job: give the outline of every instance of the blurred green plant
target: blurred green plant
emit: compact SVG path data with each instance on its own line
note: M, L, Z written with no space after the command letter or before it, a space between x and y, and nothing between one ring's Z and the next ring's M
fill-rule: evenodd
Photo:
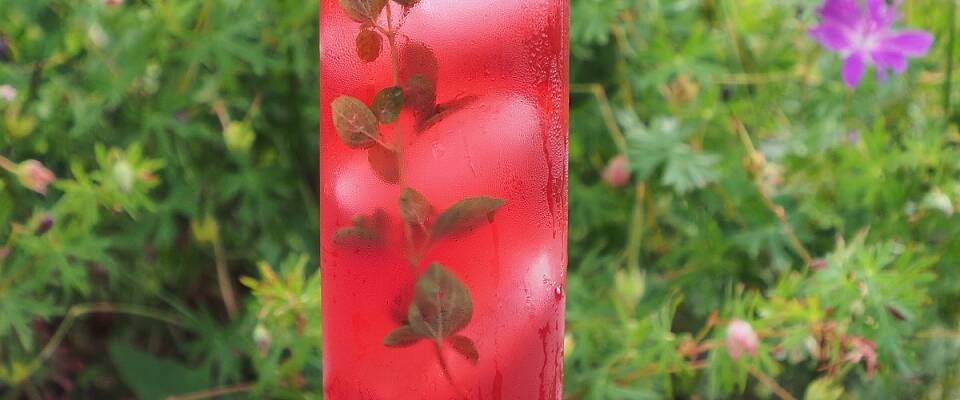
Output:
M317 265L316 97L317 3L280 0L124 1L0 0L0 155L12 165L35 159L55 177L11 171L0 178L0 398L118 398L130 394L143 399L249 392L277 398L320 387L319 276ZM48 185L42 198L39 185L22 185L24 176ZM258 277L244 280L250 287L236 284L243 274Z

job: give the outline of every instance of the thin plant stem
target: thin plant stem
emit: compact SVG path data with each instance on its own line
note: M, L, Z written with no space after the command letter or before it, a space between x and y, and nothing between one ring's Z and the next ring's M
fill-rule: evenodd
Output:
M958 0L950 0L948 19L948 40L946 54L947 52L947 63L943 93L944 110L947 123L948 125L953 117L953 107L952 102L953 92L953 74L955 66L955 61L954 56L956 45L957 17Z
M217 223L217 231L213 239L213 245L216 271L217 273L218 285L224 305L229 317L233 318L238 311L238 307L234 290L226 259L226 253L218 223Z
M645 182L638 182L635 187L635 194L632 221L629 227L627 250L627 262L628 268L635 270L639 269L640 261L641 245L644 227L644 204L646 197L647 186Z
M7 158L3 156L0 156L0 168L2 168L12 173L16 173L17 165L13 162Z
M246 383L235 385L195 392L181 395L169 396L165 400L200 400L217 398L242 393L247 392L255 388L255 384L251 383Z
M396 37L397 31L395 31L393 27L392 8L392 4L387 3L386 11L388 26L388 32L387 37L390 47L393 83L395 86L399 86L399 59L398 50L396 44Z
M433 345L436 354L439 361L442 372L447 380L450 384L453 389L457 392L458 397L462 398L466 398L465 392L460 388L454 380L452 375L446 358L443 354L442 349L442 345L440 341L434 341Z
M750 374L756 378L761 383L771 389L776 396L782 400L796 400L796 397L795 397L772 378L753 366L750 366Z
M785 209L774 201L771 195L762 181L761 171L764 161L763 156L757 151L747 130L741 121L735 119L733 122L735 130L739 137L741 142L747 153L748 161L747 172L751 177L753 183L759 194L764 205L779 221L791 247L804 262L808 266L812 265L814 261L810 253L801 242L794 229L788 220Z
M608 131L617 147L621 152L626 152L627 144L624 134L617 123L605 88L600 84L595 84L577 85L571 85L571 89L576 92L586 93L590 93L594 95L599 103L601 114Z
M41 366L44 361L51 357L65 338L76 319L87 315L101 313L124 314L157 320L172 325L183 327L184 325L175 315L165 312L138 305L103 302L99 303L79 304L70 307L57 329L37 356L32 359L20 373L13 377L14 384L22 382L35 373Z
M804 246L787 218L785 209L776 203L762 182L761 171L763 164L763 157L756 149L744 125L739 119L734 119L735 130L748 154L749 163L747 172L752 178L753 183L760 195L765 207L773 213L780 222L783 230L788 239L790 245L807 266L812 265L814 261L810 253ZM724 27L731 45L744 73L749 74L748 68L731 15L731 11L727 8L733 6L723 1Z

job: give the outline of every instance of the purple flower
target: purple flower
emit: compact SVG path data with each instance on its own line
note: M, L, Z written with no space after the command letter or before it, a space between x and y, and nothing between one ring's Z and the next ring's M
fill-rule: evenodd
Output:
M810 35L823 46L839 53L844 57L843 78L847 86L856 87L862 79L866 65L874 65L878 80L886 80L888 68L898 74L906 70L908 57L922 57L929 51L934 39L929 32L917 30L893 30L893 25L901 18L898 9L902 0L893 0L893 4L887 4L887 0L864 0L865 8L860 0L826 0L817 12L821 19L820 24L809 30Z

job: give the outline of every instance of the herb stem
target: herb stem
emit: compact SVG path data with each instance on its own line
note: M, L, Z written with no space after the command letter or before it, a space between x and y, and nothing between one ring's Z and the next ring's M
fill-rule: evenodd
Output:
M392 10L392 5L388 3L386 7L388 30L386 34L390 48L391 54L392 68L393 82L394 86L399 86L400 82L399 75L399 59L398 50L396 44L396 32L393 27Z
M253 390L257 385L250 383L236 385L223 387L180 395L167 397L167 400L199 400L216 398L243 393Z
M443 354L442 349L442 342L438 341L433 341L433 346L438 359L443 374L452 387L460 398L466 398L466 396L462 389L457 385L453 378L446 358Z

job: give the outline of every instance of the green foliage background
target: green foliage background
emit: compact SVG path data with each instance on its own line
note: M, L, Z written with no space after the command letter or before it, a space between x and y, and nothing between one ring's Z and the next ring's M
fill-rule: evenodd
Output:
M931 31L938 37L930 56L913 62L907 74L849 90L839 81L839 56L822 51L807 35L818 0L572 0L570 279L565 389L570 399L719 398L952 398L960 396L959 272L960 140L956 87L955 0L906 0L905 23ZM16 100L0 103L0 155L15 161L39 159L59 176L46 198L21 187L13 173L0 174L0 398L154 398L212 389L242 397L321 398L319 275L317 271L317 4L287 0L129 0L113 7L102 1L0 0L0 82L17 88ZM733 360L724 348L725 325L734 318L749 321L762 337L757 355ZM612 188L600 178L606 162L622 152L630 157L633 179L626 187ZM852 357L854 337L876 343L876 373ZM41 228L45 217L55 221L49 232Z

